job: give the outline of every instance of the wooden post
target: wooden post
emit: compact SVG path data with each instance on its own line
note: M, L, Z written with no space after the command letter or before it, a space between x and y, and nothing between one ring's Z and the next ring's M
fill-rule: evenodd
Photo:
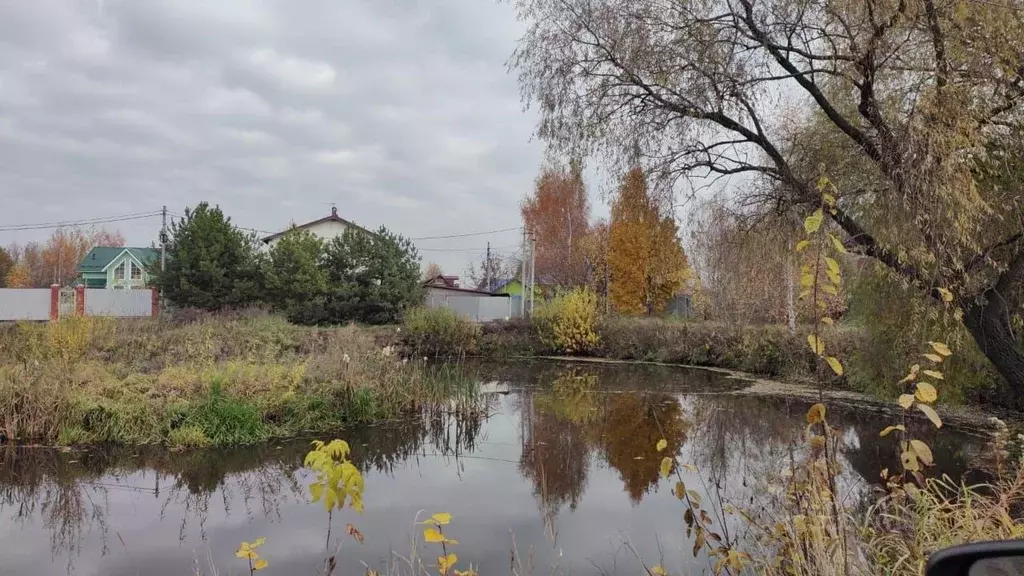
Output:
M160 310L160 295L159 290L155 288L150 288L152 297L151 304L151 316L156 318L159 314Z
M51 292L50 299L50 321L56 321L59 319L59 310L60 286L57 284L52 284L50 288Z
M75 287L75 316L80 317L85 317L85 285L80 284Z

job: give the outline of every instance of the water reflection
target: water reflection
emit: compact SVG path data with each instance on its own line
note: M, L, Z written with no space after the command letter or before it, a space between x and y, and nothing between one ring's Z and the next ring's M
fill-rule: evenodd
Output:
M678 567L691 566L679 507L659 473L658 439L668 440L666 452L700 467L699 476L684 472L688 486L698 486L711 500L751 503L803 453L800 436L807 403L729 395L744 384L713 373L672 368L519 363L469 365L473 378L507 394L483 394L429 410L398 422L339 433L353 445L353 461L367 477L366 514L353 520L368 538L364 546L342 548L343 570L362 573L363 565L384 569L397 551L406 554L415 513L423 508L453 512L463 558L479 564L484 573L508 569L511 529L521 554L544 572L600 569L608 573L634 573L636 566L620 543L630 537L639 553ZM301 462L309 446L306 439L239 449L175 453L154 447L74 451L5 447L0 453L0 561L10 573L138 574L142 557L148 575L229 571L235 546L244 539L267 536L266 555L277 573L313 573L322 551L326 520L320 507L308 505ZM841 429L842 482L853 498L863 495L882 467L899 465L891 441L877 437L886 420L870 413L832 408L829 420ZM981 449L981 441L945 428L936 435L925 425L918 434L929 435L941 473L961 474Z

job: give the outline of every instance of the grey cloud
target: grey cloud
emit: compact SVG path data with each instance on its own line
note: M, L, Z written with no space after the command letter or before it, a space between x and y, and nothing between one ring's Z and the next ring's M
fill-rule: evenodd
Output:
M241 225L268 231L323 215L334 201L344 216L368 226L384 225L410 237L505 228L519 224L518 203L531 186L541 159L541 145L530 138L535 117L521 111L515 79L504 69L521 29L509 4L474 0L442 0L437 2L328 0L308 2L229 0L43 0L3 4L0 14L0 225L150 210L166 203L174 212L204 199L219 204ZM471 254L433 249L483 249L488 237L422 243L424 260L436 260L450 272L461 272ZM156 235L157 220L124 222L121 229L132 244L148 244ZM45 233L0 233L0 244L44 238ZM492 239L495 246L515 243L508 234Z

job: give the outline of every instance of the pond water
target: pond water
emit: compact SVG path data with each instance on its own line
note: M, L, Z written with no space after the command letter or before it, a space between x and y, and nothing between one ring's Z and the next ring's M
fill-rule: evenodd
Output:
M722 499L744 506L756 506L771 492L764 489L804 453L803 431L808 402L735 394L748 383L717 373L683 368L526 362L513 364L474 364L462 368L481 385L476 401L390 424L337 433L353 446L353 460L365 475L364 514L346 509L334 516L332 550L340 543L339 574L363 574L368 566L387 574L390 562L411 555L415 520L439 511L454 515L444 533L456 540L461 569L470 561L483 573L579 573L642 574L637 556L680 573L704 569L707 561L692 558L683 523L684 509L671 493L675 480L660 479L656 442L664 436L681 462L694 464L699 472L681 471L687 486L703 493L705 503ZM323 563L328 517L322 506L308 501L309 474L301 468L309 439L234 449L174 453L156 448L72 450L5 447L0 454L0 574L162 575L247 573L247 566L233 555L240 542L266 537L261 553L270 565L262 574L316 575ZM864 500L883 467L898 468L893 439L877 435L890 418L861 410L829 408L829 421L839 429L842 491L852 506ZM948 427L936 432L923 425L914 433L930 439L940 474L962 475L985 448L980 437ZM435 559L439 546L419 543L418 555ZM366 538L361 545L344 532L349 522Z

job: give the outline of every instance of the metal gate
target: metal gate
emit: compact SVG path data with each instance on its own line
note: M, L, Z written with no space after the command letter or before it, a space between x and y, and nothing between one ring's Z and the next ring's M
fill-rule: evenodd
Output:
M76 290L73 288L63 288L59 291L58 306L58 318L72 317L76 314Z

